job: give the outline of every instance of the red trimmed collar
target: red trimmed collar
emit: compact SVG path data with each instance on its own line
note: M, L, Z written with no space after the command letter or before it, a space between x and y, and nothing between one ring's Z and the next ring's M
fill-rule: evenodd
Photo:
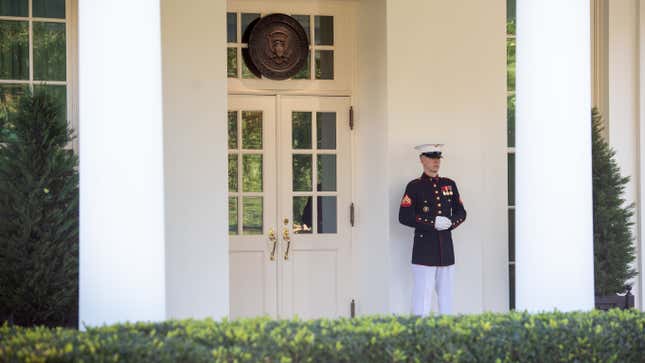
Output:
M429 175L424 172L423 172L420 178L422 179L426 179L434 181L438 181L440 178L439 174L438 174L434 177L429 176Z

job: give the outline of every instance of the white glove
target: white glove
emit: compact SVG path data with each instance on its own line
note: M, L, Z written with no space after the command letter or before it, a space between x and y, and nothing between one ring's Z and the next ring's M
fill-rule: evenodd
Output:
M436 216L435 221L435 229L441 231L441 230L445 230L451 227L452 225L452 221L448 218L444 216Z

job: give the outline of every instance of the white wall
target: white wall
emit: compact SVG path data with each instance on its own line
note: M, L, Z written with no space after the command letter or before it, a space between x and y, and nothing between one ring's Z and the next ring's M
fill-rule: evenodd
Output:
M358 13L358 82L355 100L355 116L357 120L354 133L355 137L355 171L354 190L357 209L353 240L353 256L357 296L357 314L385 313L389 311L389 286L399 284L398 276L392 276L389 268L390 264L389 241L386 237L390 228L389 221L392 213L389 209L388 188L389 166L387 162L388 149L387 144L388 134L387 101L386 26L386 0L366 0L360 2Z
M409 269L412 234L410 229L398 223L397 213L405 183L421 174L417 153L411 148L417 144L431 142L446 143L445 156L440 174L454 179L457 183L468 214L467 221L454 232L456 263L455 292L456 312L471 313L487 310L501 311L508 309L507 190L506 159L505 0L475 2L466 0L450 1L390 1L387 7L387 74L388 140L390 236L393 275L404 283L392 286L391 294L392 312L408 312L411 281Z
M622 175L631 176L631 180L626 188L624 197L628 203L639 201L641 151L640 142L640 93L641 83L640 79L639 28L641 20L639 12L639 0L612 0L607 2L608 19L607 32L607 58L608 86L607 84L608 109L605 113L608 125L607 131L609 143L616 151L616 159L621 169ZM634 288L632 292L636 297L637 305L642 308L642 277L638 276L635 280ZM642 238L639 233L639 225L635 224L633 231L638 249L642 251ZM637 215L634 219L635 223L641 213L641 203L637 203ZM642 271L637 261L636 269Z
M447 2L435 0L362 1L359 13L359 114L357 138L357 191L360 209L356 245L370 254L365 259L363 295L372 299L382 298L387 283L387 312L409 313L412 281L410 269L412 230L398 223L398 211L401 197L407 182L421 174L418 155L412 148L416 144L432 142L446 143L445 158L440 174L457 180L468 214L467 221L454 232L456 263L455 297L457 313L508 310L507 184L506 163L505 0L477 2L463 0ZM384 302L370 302L365 311L377 311L384 308Z
M645 312L645 278L643 275L645 272L645 240L643 237L642 227L645 222L645 214L642 207L645 202L645 196L643 192L645 189L645 180L639 172L639 197L637 201L638 231L638 237L636 241L637 259L636 267L639 274L635 279L636 283L636 290L634 294L636 302L635 306ZM645 85L645 0L639 0L639 79L639 119L639 171L645 170L645 148L641 144L645 138L645 106L645 92L641 91L642 85Z
M229 288L227 176L227 144L226 46L226 5L224 1L197 0L161 0L162 25L164 144L166 263L167 318L204 317L218 318L228 316L229 308Z

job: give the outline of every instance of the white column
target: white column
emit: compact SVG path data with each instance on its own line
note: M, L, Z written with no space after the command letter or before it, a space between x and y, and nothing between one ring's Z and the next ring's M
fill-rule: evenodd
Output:
M592 201L590 111L591 104L590 75L590 0L517 0L517 54L516 199L516 269L516 309L534 311L557 309L563 311L592 309L594 302Z
M160 21L160 0L113 0L109 1L87 0L79 3L79 95L80 211L80 324L94 325L127 320L162 320L166 314L165 298L163 140Z

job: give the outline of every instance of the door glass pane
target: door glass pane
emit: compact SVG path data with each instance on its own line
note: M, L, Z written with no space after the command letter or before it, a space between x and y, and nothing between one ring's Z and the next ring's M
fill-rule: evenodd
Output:
M238 149L238 140L237 136L238 132L237 123L238 111L228 111L228 145L229 149Z
M304 29L307 36L308 41L309 40L311 39L310 30L310 16L308 15L292 15L293 18L298 21L298 22Z
M316 50L315 68L316 74L316 79L330 80L334 78L334 68L333 61L334 57L333 51L329 50Z
M65 23L57 23L34 22L33 27L34 51L34 78L38 80L47 80L66 81L66 54Z
M515 153L509 153L507 159L508 181L507 179L508 185L508 206L514 206L515 204Z
M507 38L507 90L511 91L515 90L516 60L516 38Z
M238 192L238 154L229 154L228 159L228 180L229 192Z
M242 78L249 79L257 79L257 77L248 67L246 62L243 56L242 61Z
M292 145L293 149L312 149L312 112L292 112Z
M312 196L294 196L293 199L293 227L294 233L298 234L307 233L312 233L312 203L313 201Z
M242 13L241 25L242 33L243 35L246 30L249 24L250 24L256 19L260 17L260 13Z
M509 244L508 249L509 247L509 261L515 261L515 209L508 209L508 226Z
M65 0L33 0L33 8L32 12L34 17L53 18L65 19Z
M263 234L263 197L249 197L245 196L243 199L243 234Z
M20 97L23 96L28 89L28 85L18 84L0 84L0 108L5 108L9 111L16 111Z
M237 78L237 48L233 47L229 47L228 49L227 47L227 76L233 78Z
M310 67L310 51L309 53L308 51L307 56L305 63L299 71L299 72L292 77L294 79L309 79L311 78Z
M259 154L247 154L243 156L243 192L262 192L263 188L263 161L262 159L263 155Z
M57 104L57 117L59 121L63 121L67 119L66 116L67 107L66 106L66 96L67 98L66 90L66 86L62 85L34 85L34 91L44 90L49 93Z
M229 234L233 235L238 234L238 197L229 197L229 213L228 217L229 221Z
M318 175L317 173L318 180L317 191L336 191L336 155L332 154L320 154L316 156L318 157L317 163Z
M507 34L515 34L516 12L516 0L508 0L506 1L507 11Z
M0 21L0 54L0 79L21 80L25 80L29 78L29 37L28 22L6 21Z
M507 144L510 148L515 146L515 109L516 97L514 93L507 95Z
M293 191L312 191L312 155L308 154L294 154L293 157L292 167L293 179Z
M318 206L317 207L317 233L337 233L337 196L318 196L317 199Z
M242 111L242 149L262 149L262 111Z
M510 289L509 296L509 306L510 310L514 310L515 308L515 290L516 292L515 283L515 265L513 264L509 264L509 285Z
M336 112L317 112L317 147L320 149L336 149Z
M27 85L15 84L0 84L0 143L10 140L16 140L17 138L14 127L8 120L9 113L15 112L18 106L19 100L25 93L27 89Z
M232 43L236 43L237 41L237 15L236 13L228 12L227 15L227 42Z
M15 16L28 17L28 0L0 0L0 16Z
M315 16L315 45L333 45L334 43L333 20L333 16Z

